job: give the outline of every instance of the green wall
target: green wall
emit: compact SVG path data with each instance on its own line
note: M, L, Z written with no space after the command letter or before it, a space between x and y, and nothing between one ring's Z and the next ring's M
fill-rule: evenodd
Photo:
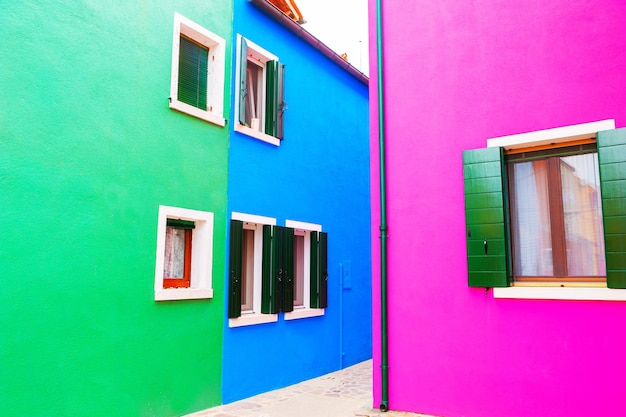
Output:
M176 11L230 41L233 9L229 1L163 1L113 2L64 0L52 2L3 2L0 14L0 192L0 267L0 416L175 416L221 403L221 375L224 257L228 131L168 108L173 22ZM215 212L212 300L154 302L154 276L158 204ZM229 86L231 70L227 67L225 85ZM230 56L231 43L227 41L226 57ZM228 94L223 108L230 108Z

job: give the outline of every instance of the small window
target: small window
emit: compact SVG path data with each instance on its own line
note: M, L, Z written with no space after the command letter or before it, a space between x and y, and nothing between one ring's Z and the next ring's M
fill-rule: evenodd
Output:
M598 161L595 143L590 144L552 149L545 151L509 153L506 158L508 171L513 265L513 276L515 281L552 281L556 280L579 281L605 281L606 272L602 216L602 209Z
M473 287L499 288L497 297L563 299L573 292L539 291L508 291L499 287L536 288L586 287L589 291L603 288L626 289L626 251L623 245L626 227L626 196L623 191L626 183L626 129L614 129L614 120L601 121L489 139L487 148L463 151L468 284ZM596 291L596 295L575 294L576 299L616 299Z
M213 213L166 206L159 206L155 282L155 301L166 300L211 298L213 294L212 285L212 255Z
M225 40L186 18L176 13L175 15L172 60L172 71L170 97L170 108L180 111L221 126L225 125L223 113L225 63Z
M321 231L321 226L302 222L287 221L287 226L275 226L275 219L233 212L230 229L230 240L228 298L229 327L233 327L277 321L278 312L285 313L286 320L323 315L327 304L327 234Z
M237 112L238 122L235 126L235 130L248 135L278 146L284 135L284 111L286 107L284 100L284 65L278 61L278 58L245 38L238 36L238 52L236 85L238 85L236 92Z
M293 253L294 259L293 310L285 313L285 319L287 320L324 315L324 309L327 304L327 254L326 233L322 232L322 225L288 220L285 225L294 229L294 249Z
M163 275L163 288L189 288L191 281L191 259L192 233L195 226L195 222L172 219L167 219Z
M277 222L273 218L234 212L232 216L230 228L230 243L228 293L228 307L229 327L236 327L277 321L277 310L274 306L277 300L273 300L278 295L270 276L271 254L271 235L272 227Z

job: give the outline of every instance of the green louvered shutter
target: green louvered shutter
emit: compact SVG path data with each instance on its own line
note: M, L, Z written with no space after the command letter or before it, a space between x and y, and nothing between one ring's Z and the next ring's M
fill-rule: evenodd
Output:
M311 232L310 271L310 308L326 308L328 303L328 276L327 253L327 233L323 232Z
M280 300L278 292L278 285L277 278L273 272L272 268L273 264L273 257L272 255L273 247L272 226L264 224L263 229L262 267L262 289L261 312L265 314L275 314L279 312L279 306Z
M238 117L239 123L246 125L246 104L248 92L247 83L247 43L245 39L241 38L240 48L239 65L239 77L240 81L239 90Z
M282 140L284 137L284 113L286 106L284 95L284 65L279 62L277 65L277 72L276 76L277 80L277 87L276 120L276 133L275 137Z
M242 268L242 249L243 227L243 222L238 220L231 220L230 232L229 277L228 283L229 287L228 306L228 318L235 318L241 316L241 290Z
M181 36L180 40L178 78L178 100L203 110L207 109L208 56L209 50Z
M273 273L276 278L281 298L280 311L285 312L289 312L293 311L294 295L293 271L294 263L294 228L275 226L273 240Z
M626 288L626 128L597 132L597 147L601 185L602 207L604 227L605 251L607 275L607 287L612 288Z
M278 99L277 76L277 69L279 65L278 61L268 61L265 68L266 74L266 88L265 123L265 133L275 137L277 129L277 107Z
M510 279L509 244L507 219L508 215L507 206L507 190L506 173L504 164L503 149L497 147L463 151L466 226L467 259L468 269L468 285L472 287L509 287Z

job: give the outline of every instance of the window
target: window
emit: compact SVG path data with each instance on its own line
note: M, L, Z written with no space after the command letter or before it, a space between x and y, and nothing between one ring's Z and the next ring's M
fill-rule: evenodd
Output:
M321 225L287 220L286 226L294 229L294 258L293 311L285 313L285 319L287 320L324 315L324 309L327 305L327 235L321 231Z
M217 125L224 126L223 107L225 64L225 40L186 18L176 13L174 21L174 28L171 79L170 102L170 108L186 113Z
M513 269L513 279L517 281L552 281L556 280L579 281L605 281L606 272L598 164L595 142L584 145L570 146L540 151L506 154L505 159L508 171Z
M166 226L165 249L163 271L163 288L190 288L191 278L191 258L192 232L195 227L195 222L182 220L171 219L167 219Z
M271 257L272 227L276 224L276 220L272 218L235 212L232 216L230 231L230 250L228 286L228 307L229 327L235 327L253 324L258 324L277 321L278 310L276 306L278 300L274 298L277 294L273 286L277 284L270 276Z
M488 148L463 152L464 163L468 281L470 286L485 287L501 287L525 285L530 281L544 281L542 285L566 286L570 285L603 286L611 288L626 288L626 196L626 129L608 130L614 127L614 121L604 121L490 140Z
M237 114L238 122L234 129L238 131L278 146L283 138L283 117L286 106L284 99L284 65L278 61L278 58L243 37L238 36L238 53L236 82L238 86L236 90Z
M155 271L155 301L165 300L211 298L213 294L212 285L212 253L213 213L166 206L160 206L158 220L156 264Z
M298 222L287 222L287 227L275 226L275 219L233 212L230 229L230 248L228 290L228 306L229 326L233 327L277 321L277 313L284 312L286 320L323 315L327 302L327 234L321 231L321 226Z

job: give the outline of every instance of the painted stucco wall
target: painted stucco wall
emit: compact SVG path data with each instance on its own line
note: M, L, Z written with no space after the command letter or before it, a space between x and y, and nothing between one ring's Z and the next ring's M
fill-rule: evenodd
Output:
M176 416L221 403L221 353L223 322L223 292L228 130L168 109L174 14L175 10L226 39L231 39L231 3L192 1L147 2L56 1L52 2L3 2L0 14L0 84L5 100L0 109L0 210L2 285L0 292L0 415L13 416ZM154 287L157 216L159 204L215 212L213 286L216 296L210 300L154 302ZM228 110L231 100L226 94L224 105ZM226 85L230 85L228 67Z
M613 118L618 128L626 125L626 5L620 0L587 2L554 0L548 1L505 2L489 0L467 2L447 1L383 2L389 241L389 407L450 417L600 416L623 416L626 405L622 383L626 368L626 335L619 325L626 316L626 305L621 302L510 300L494 299L491 291L467 286L463 190L462 150L486 147L487 138ZM380 405L379 232L376 105L375 0L370 1L371 41L372 186L374 283L373 296L375 406Z
M236 132L232 132L229 157L229 212L239 212L276 218L277 225L285 225L286 219L318 224L328 233L328 307L324 316L286 321L281 312L277 323L231 328L225 322L223 387L225 403L311 378L371 358L371 269L369 193L368 87L281 26L246 0L237 0L235 4L234 37L238 33L278 57L285 66L285 101L289 104L285 114L285 138L278 147ZM352 284L348 290L340 287L340 263L351 260Z

